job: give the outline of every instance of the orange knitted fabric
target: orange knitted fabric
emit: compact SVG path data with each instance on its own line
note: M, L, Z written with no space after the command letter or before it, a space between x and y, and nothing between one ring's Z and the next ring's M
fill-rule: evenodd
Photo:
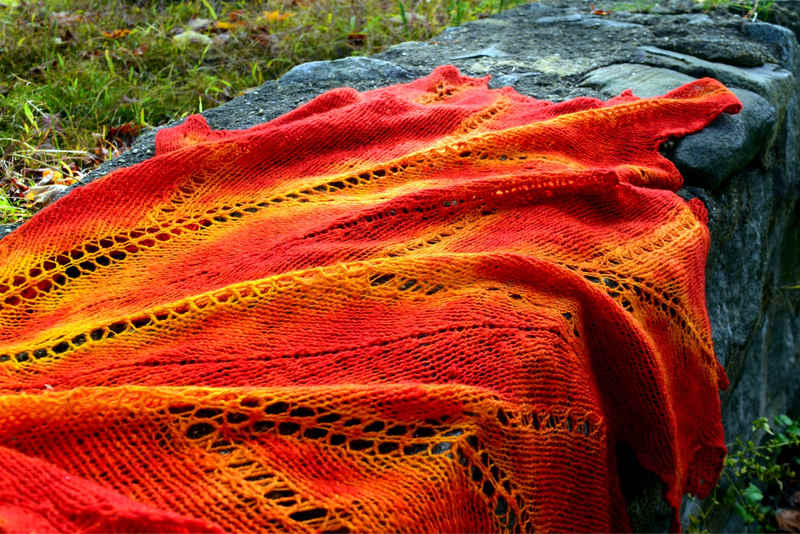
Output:
M703 496L715 484L724 454L718 389L728 383L714 355L704 297L704 266L709 240L704 207L673 194L683 179L656 148L666 138L700 130L719 114L741 109L735 96L715 80L701 79L657 98L639 99L627 92L607 103L585 97L558 104L539 101L443 67L412 83L365 92L336 89L269 123L244 131L211 131L200 116L157 134L156 157L77 189L0 242L0 530L267 531L615 531L629 528L614 453L622 442L666 484L666 499L676 509L685 491Z

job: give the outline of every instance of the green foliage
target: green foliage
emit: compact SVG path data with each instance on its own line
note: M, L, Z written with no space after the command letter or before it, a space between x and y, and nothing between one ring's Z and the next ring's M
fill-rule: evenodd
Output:
M5 223L14 221L21 217L25 217L25 210L11 203L8 197L4 191L0 188L0 223Z
M800 422L785 415L779 415L770 423L766 417L756 419L751 427L754 435L763 437L759 441L755 436L746 441L738 437L734 443L728 445L729 451L721 477L720 484L709 497L702 511L690 517L689 532L708 532L708 520L722 510L734 510L748 527L758 532L777 530L775 515L777 508L777 494L783 491L785 481L797 478L800 458L793 449L800 447Z
M370 54L401 41L429 39L445 27L489 15L525 2L520 0L191 0L176 2L157 0L13 0L0 1L0 159L8 163L0 180L5 199L18 210L13 213L25 214L20 194L26 183L35 183L46 169L55 169L64 174L78 177L126 146L114 132L162 124L222 103L269 79L275 79L300 62ZM181 44L172 39L199 19L206 19L194 41ZM8 187L11 182L20 185L17 189Z
M218 20L218 17L212 5L206 0L201 0L204 6L208 10L210 17L214 20Z
M769 15L775 0L703 0L703 4L706 9L721 8L725 8L732 11L741 13L747 17L765 21L769 20Z
M649 13L657 4L656 0L631 0L617 3L613 6L613 11L628 11L638 13Z

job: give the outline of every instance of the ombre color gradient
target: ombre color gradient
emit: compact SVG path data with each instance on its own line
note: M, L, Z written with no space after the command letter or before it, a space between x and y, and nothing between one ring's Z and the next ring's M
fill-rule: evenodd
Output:
M617 450L624 445L665 482L667 500L676 510L684 492L705 496L715 483L725 454L718 390L728 382L714 355L705 301L704 267L709 241L705 209L699 201L685 202L675 194L683 179L657 149L662 140L700 130L720 114L742 108L735 96L715 80L701 79L657 98L640 99L627 92L607 102L586 98L555 104L526 97L509 88L489 90L486 79L463 78L454 67L442 67L418 81L363 93L336 89L271 122L245 131L212 131L199 115L157 135L156 157L77 189L0 242L0 531L270 531L365 532L616 531L629 529L617 468Z

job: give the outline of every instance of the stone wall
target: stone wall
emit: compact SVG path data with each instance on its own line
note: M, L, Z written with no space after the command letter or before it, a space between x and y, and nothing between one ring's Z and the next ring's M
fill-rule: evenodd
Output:
M707 272L707 296L716 352L731 380L731 388L723 394L723 419L729 438L746 432L755 417L786 412L800 414L800 290L787 288L800 282L800 229L798 155L800 55L794 33L785 27L745 19L727 12L702 12L693 0L663 0L647 13L618 11L608 15L594 15L585 0L545 0L445 31L430 42L405 42L371 58L357 57L299 65L277 80L204 114L213 128L244 128L271 119L333 87L350 86L363 90L410 80L430 72L438 64L452 64L468 75L492 75L492 87L509 85L539 99L562 100L578 96L610 97L629 87L639 96L657 96L696 77L713 76L733 88L745 106L738 116L722 116L700 133L664 144L663 151L683 171L687 186L679 193L685 197L700 197L709 209L712 240ZM634 526L641 530L666 530L669 514L660 503L659 483L632 462L626 466ZM91 174L90 179L152 156L154 132L143 135L131 151ZM779 0L777 15L789 25L799 26L800 1ZM725 530L738 529L734 519L720 517L716 527Z

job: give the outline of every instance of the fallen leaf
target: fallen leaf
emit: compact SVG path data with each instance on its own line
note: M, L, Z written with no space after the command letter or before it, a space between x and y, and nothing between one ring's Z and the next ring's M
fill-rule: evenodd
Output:
M780 509L775 515L778 528L787 532L800 532L800 510Z
M610 11L606 11L601 9L597 9L594 4L594 3L590 2L589 4L592 14L601 16L610 15L611 13Z
M347 39L349 44L354 47L359 47L364 46L366 39L366 33L351 33L347 35Z
M38 184L39 186L46 185L50 185L54 183L60 183L60 181L63 177L63 175L60 171L48 168L42 170L42 176Z
M41 177L36 186L55 185L73 185L77 180L72 176L65 176L60 170L49 168L40 169L41 173ZM72 169L67 166L64 167L72 174L73 173Z
M233 22L221 21L217 21L213 29L220 30L230 30L235 29L241 26L241 23Z
M29 189L29 186L27 185L18 178L13 176L7 178L2 185L13 197L20 197L23 193ZM21 170L22 176L26 176L34 170L26 167Z
M277 38L271 34L266 31L261 31L254 35L255 41L262 45L266 47L271 47L276 44Z
M109 128L107 138L118 137L134 137L138 136L142 129L141 125L132 122L128 122L118 126L114 126Z
M78 182L81 175L77 166L74 163L69 165L63 164L64 168L71 174L67 175L61 174L60 178L56 181L54 183L67 186L72 185Z
M91 134L96 138L96 145L93 151L94 155L101 161L105 161L126 151L141 132L142 126L133 122L128 122L121 125L104 128L102 133L95 133Z
M264 16L267 22L271 23L285 21L293 15L292 13L282 13L278 11L267 11L269 12L264 12Z
M24 199L25 201L34 206L45 206L55 201L59 196L62 193L68 189L68 185L54 184L31 187L25 194Z
M240 21L243 19L244 11L242 10L232 10L228 15L228 17L231 22L235 22Z
M132 32L128 29L116 29L110 32L106 31L103 32L103 36L108 39L119 39L123 38L127 36Z
M111 158L113 147L111 151L107 146L99 145L93 149L93 151L97 161L105 161Z

